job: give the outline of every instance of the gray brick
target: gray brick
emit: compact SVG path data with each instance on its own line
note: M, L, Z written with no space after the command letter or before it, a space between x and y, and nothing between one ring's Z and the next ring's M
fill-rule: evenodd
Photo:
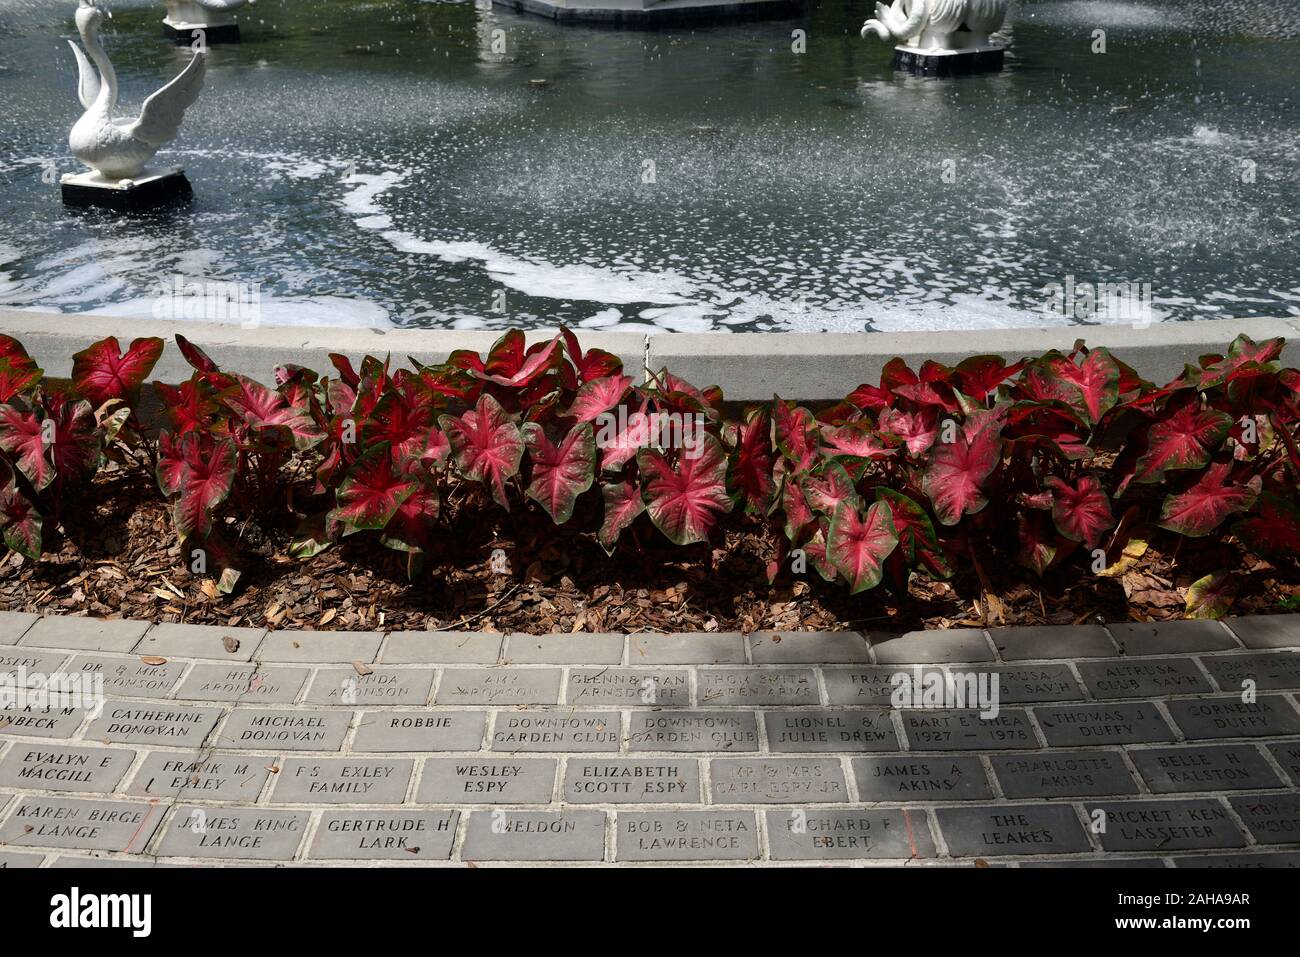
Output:
M170 869L188 866L186 865L157 862L152 858L132 858L84 857L73 855L58 855L49 867L57 869Z
M666 804L701 803L700 771L698 761L692 758L570 758L566 762L561 800L573 804Z
M470 812L465 841L461 851L462 861L599 861L604 859L606 815L603 811L587 810L545 811L478 810Z
M1286 614L1282 615L1267 615L1229 618L1225 622L1247 648L1260 649L1300 647L1300 614Z
M937 675L941 681L945 673L940 667L923 668L919 674L910 667L900 666L863 666L855 668L823 668L822 673L825 681L829 704L836 705L891 707L895 686L894 679L897 674L907 678L909 684L931 680L931 676Z
M700 707L819 704L820 699L816 676L812 669L716 669L700 668L696 675L698 700Z
M163 698L173 689L185 669L184 663L168 661L160 665L151 665L136 657L114 657L94 655L76 655L65 667L70 674L103 676L105 694L142 698Z
M1300 715L1283 695L1261 695L1252 703L1245 703L1238 697L1213 697L1173 700L1168 703L1170 713L1174 721L1188 739L1199 739L1253 737L1290 734L1300 734Z
M979 680L985 675L998 678L998 699L1001 704L1017 704L1084 700L1084 695L1068 666L1064 664L1022 664L997 666L982 668L968 674Z
M690 702L689 672L684 669L610 668L570 669L566 685L566 704L573 705L613 706L621 705L688 706Z
M616 827L616 861L685 861L756 860L759 856L757 820L753 811L701 810L697 811L618 812Z
M69 655L63 652L50 652L18 648L7 648L0 651L0 677L4 677L8 682L16 684L19 676L25 672L28 680L24 684L25 688L43 685L46 677L51 673L57 671ZM42 678L33 678L39 674Z
M869 643L859 632L772 632L762 631L747 636L753 664L811 664L834 663L865 663L870 661Z
M449 859L460 813L453 810L384 811L328 810L323 813L308 855L312 859L351 860L389 860L444 861Z
M1067 747L1170 742L1175 740L1175 733L1152 702L1116 702L1106 703L1033 708L1033 713L1050 747Z
M116 851L130 853L141 853L161 821L164 807L140 801L108 801L53 797L23 796L0 829L0 844L11 848L42 847Z
M376 661L384 636L381 632L313 631L294 631L269 632L257 647L256 656L259 661L286 663L346 663L355 661L370 663Z
M1153 793L1199 792L1283 787L1284 783L1255 747L1243 745L1192 745L1172 748L1131 749L1128 754Z
M1131 658L1120 660L1094 661L1080 661L1077 666L1085 686L1094 697L1101 699L1151 697L1186 694L1212 693L1213 689L1191 658Z
M408 631L389 633L383 644L380 660L386 664L495 664L499 661L503 642L502 634L483 632L447 632Z
M431 758L425 760L417 792L417 804L543 804L552 802L555 789L557 758L529 758L517 759L503 756L480 759L475 757Z
M265 629L176 623L161 623L153 626L135 648L137 654L169 657L218 659L231 662L250 661L266 633ZM234 652L228 650L226 638L236 643Z
M1171 858L1178 868L1221 868L1228 869L1253 868L1300 868L1300 852L1270 853L1182 856Z
M39 868L45 855L38 854L0 852L0 870L15 869Z
M1073 808L1068 804L978 806L936 809L934 815L952 856L981 858L994 856L1059 854L1086 852L1092 848Z
M329 758L294 758L285 759L275 781L270 799L272 803L329 804L403 804L414 767L413 759Z
M1111 623L1107 627L1122 652L1127 655L1152 655L1230 650L1239 647L1232 636L1218 621L1194 620L1161 622L1135 622Z
M983 718L978 711L902 711L903 727L910 749L914 751L944 751L1034 749L1040 747L1024 710L1002 708L995 717Z
M1041 753L1029 755L995 755L990 758L994 773L1006 797L1013 799L1097 796L1137 794L1138 788L1119 751L1071 751Z
M612 665L620 664L623 658L625 638L622 634L595 634L578 633L574 634L553 634L537 636L522 634L512 634L506 638L504 656L505 663Z
M306 668L264 666L258 663L232 663L227 664L201 663L195 665L182 683L176 694L176 698L208 701L231 702L237 701L243 704L287 704L295 701L310 675L310 670Z
M336 751L340 749L352 718L352 713L344 711L305 711L241 708L230 714L218 735L215 746L222 748L276 751Z
M1267 745L1267 749L1275 760L1283 769L1295 787L1300 788L1300 741L1290 741Z
M170 702L141 703L118 700L108 700L100 717L92 721L85 734L87 740L114 743L133 743L182 747L199 747L220 718L221 709L214 707L191 707Z
M712 804L841 803L849 800L840 761L833 758L778 758L761 759L715 758L710 761Z
M352 667L338 668L323 668L317 671L305 700L310 704L353 706L390 705L406 705L425 706L428 702L435 675L433 669L387 668L377 667L364 676Z
M452 710L424 711L366 711L361 716L352 750L374 752L473 751L482 749L488 714L484 711Z
M0 786L42 790L77 792L112 792L134 760L136 752L129 750L30 744L15 742L0 763Z
M12 645L17 644L20 639L41 616L32 613L4 611L0 613L0 646Z
M991 800L995 797L981 761L975 756L928 757L912 755L900 755L895 757L869 757L853 759L851 763L860 801L868 802L979 800Z
M131 794L157 798L252 802L256 801L270 772L271 759L244 755L155 751L147 754L127 791Z
M1085 803L1086 816L1093 820L1098 809L1104 813L1105 830L1098 836L1105 851L1156 851L1162 853L1192 849L1244 847L1245 839L1219 802L1208 799Z
M899 743L889 712L882 709L853 710L801 709L794 711L769 711L764 713L768 746L772 752L874 752L899 750Z
M81 726L86 713L83 709L25 706L21 707L0 708L0 734L34 737L67 739L73 736Z
M989 634L1003 659L1008 660L1106 657L1116 655L1115 647L1106 629L1098 625L1058 626L1033 626L990 629Z
M36 621L18 640L18 645L48 648L126 653L132 651L150 626L148 622L119 619L104 619L74 616L51 616Z
M156 852L159 856L287 861L293 858L308 828L310 812L259 808L205 807L180 806L167 825Z
M1266 845L1281 844L1300 845L1300 793L1290 792L1261 795L1235 796L1228 799L1230 804L1246 826L1256 843Z
M525 752L618 752L621 744L621 715L618 711L592 712L527 710L523 711L498 711L495 716L489 746L491 750L504 753Z
M753 712L729 711L685 711L664 710L632 712L627 743L631 751L703 752L757 752L759 748L757 723Z
M924 810L893 809L853 810L827 809L805 810L793 809L770 809L766 812L771 856L773 860L901 859L931 858L937 855Z
M1200 659L1222 691L1235 694L1244 690L1243 681L1254 680L1256 690L1280 690L1300 688L1300 653L1285 651L1229 655L1208 655Z
M449 668L444 670L435 696L436 704L519 706L558 703L562 672L557 668Z
M746 663L746 648L744 636L737 632L704 634L673 634L665 635L641 633L629 637L629 664L634 667L649 664L711 664Z
M877 664L915 664L994 661L994 655L981 629L941 629L911 632L901 635L895 635L873 632L867 634Z

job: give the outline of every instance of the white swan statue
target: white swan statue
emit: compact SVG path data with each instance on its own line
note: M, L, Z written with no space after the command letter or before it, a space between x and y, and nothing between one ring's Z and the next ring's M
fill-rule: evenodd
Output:
M196 29L211 30L215 28L224 28L237 29L230 14L234 11L246 5L250 0L164 0L167 13L163 22L173 33L187 35Z
M195 102L204 84L207 53L197 52L183 71L169 83L147 98L138 118L131 120L114 120L113 115L118 93L115 71L100 43L98 33L106 13L96 5L96 0L79 0L76 22L86 54L70 40L79 68L78 95L85 112L70 131L69 145L75 157L107 181L131 180L139 176L160 147L175 138L186 109Z
M1000 29L1005 21L1009 0L895 0L891 6L876 2L876 17L865 22L861 32L864 39L873 33L882 41L895 43L921 53L934 54L992 49L990 35Z

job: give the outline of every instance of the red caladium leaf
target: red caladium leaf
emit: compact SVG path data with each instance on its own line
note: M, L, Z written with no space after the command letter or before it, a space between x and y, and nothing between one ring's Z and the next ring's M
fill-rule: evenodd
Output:
M719 516L730 511L733 503L726 490L727 459L721 445L713 435L704 433L697 457L679 454L676 471L660 451L642 448L637 457L642 483L642 491L651 520L674 544L683 545L706 541Z
M816 517L808 503L796 476L786 473L783 477L781 485L781 506L785 517L784 531L790 542L797 544L802 537L804 529L815 522Z
M301 450L312 448L324 439L325 435L312 418L307 407L292 407L282 395L242 375L235 375L234 379L238 387L223 398L226 406L240 416L246 424L256 429L283 428L290 432L295 447Z
M1001 461L1002 442L999 425L975 427L971 436L958 432L950 443L941 442L933 446L922 480L922 489L929 499L940 522L945 525L956 525L965 514L976 514L988 504L982 486ZM966 429L972 430L969 422Z
M833 516L841 503L847 503L855 512L861 508L861 498L857 493L852 480L841 464L831 461L816 475L810 473L800 476L799 481L805 499L811 508L828 516Z
M62 486L92 476L99 466L102 458L102 432L89 401L70 401L61 396L50 395L45 398L47 418L54 421L53 433L54 439L50 449L56 477L56 485Z
M505 386L521 388L532 383L545 373L554 367L559 357L559 337L543 345L534 346L525 356L516 368L508 374L492 374L493 363L490 358L487 367L487 372L483 377L494 383Z
M774 397L773 406L776 445L784 457L791 463L792 471L801 472L811 467L816 461L817 435L815 418L810 411Z
M1027 359L1008 366L1002 357L994 355L972 356L964 360L953 370L961 393L974 399L982 401L1001 384L1016 375L1028 364Z
M120 399L133 408L138 404L141 385L154 367L162 353L164 344L160 337L136 338L125 353L121 353L116 337L108 337L75 354L71 378L77 392L97 408L110 399Z
M13 337L6 334L0 334L0 359L30 359L29 355L20 341Z
M178 437L167 431L161 431L158 440L158 457L156 475L160 490L167 498L177 494L184 479L187 467L184 448L187 436L184 432ZM188 441L197 441L190 432Z
M826 548L831 562L849 583L851 593L855 594L878 585L883 575L884 563L897 546L899 541L889 506L881 501L871 504L864 519L848 502L840 505L831 521Z
M1237 581L1226 571L1221 570L1207 575L1190 585L1187 592L1185 615L1187 619L1218 619L1223 617L1231 606L1237 591Z
M341 381L351 389L354 390L359 386L360 378L348 357L337 353L330 353L329 358L332 364L338 372Z
M53 436L53 424L46 428L35 412L18 408L12 405L2 405L0 409L0 449L14 457L14 463L36 490L41 491L49 485L55 474L54 464L49 454Z
M835 455L844 455L867 459L879 460L896 455L896 450L887 447L867 424L855 422L840 426L823 426L822 437L829 453Z
M1022 513L1018 518L1019 562L1036 573L1041 578L1051 565L1058 551L1056 538L1044 515L1040 513Z
M1230 481L1231 463L1213 463L1195 484L1185 492L1168 496L1163 503L1160 526L1180 534L1191 537L1202 537L1211 533L1231 514L1248 511L1254 505L1262 486L1262 479L1256 475L1243 484Z
M848 402L865 411L878 411L889 407L892 403L893 397L889 390L872 386L868 384L862 384L847 397Z
M432 547L433 529L441 508L437 490L420 469L415 459L409 459L402 471L402 476L413 480L414 489L400 504L384 528L380 543L392 549L409 553L420 553L429 551Z
M152 384L172 424L178 433L204 429L209 418L216 409L216 405L205 392L203 381L200 377L196 376L174 388L158 381Z
M1232 526L1231 531L1251 552L1270 558L1300 558L1300 504L1269 492L1263 492L1258 498L1255 507L1255 512Z
M532 466L532 476L527 491L527 496L540 503L557 525L566 523L572 516L578 496L589 489L594 481L596 452L594 434L589 422L574 427L556 446L548 439L541 425L531 421L524 426L523 433Z
M1258 344L1243 334L1234 340L1226 357L1206 356L1201 358L1201 373L1196 383L1199 390L1209 390L1244 375L1254 375L1263 372L1277 371L1274 363L1280 356L1286 341L1277 337Z
M948 383L953 371L931 359L924 362L919 375L911 370L903 359L897 357L888 361L882 370L881 384L883 388L894 394L923 406L939 407L949 411L954 411L958 408Z
M40 382L44 372L24 353L0 356L0 402L7 403L17 395L27 393Z
M511 417L491 395L482 394L475 407L460 417L441 415L439 422L450 443L456 468L468 480L489 483L495 501L508 511L509 505L504 481L518 473L524 449L523 437Z
M907 569L920 563L935 578L950 578L953 573L943 555L932 521L923 507L904 494L888 488L877 487L876 500L888 506L899 540L899 547L885 562L895 586L904 591L907 585Z
M1023 393L1033 400L1060 402L1070 407L1086 422L1095 423L1118 402L1121 375L1119 366L1105 349L1097 349L1087 355L1081 364L1077 365L1069 358L1055 351L1029 365L1018 383Z
M933 409L927 409L917 412L911 412L895 409L890 409L881 413L879 420L879 428L882 433L904 444L911 455L920 456L932 446L938 432L937 415Z
M585 383L602 378L614 377L621 373L623 368L622 360L608 352L598 349L590 349L584 355L573 332L562 326L560 332L564 340L568 356L573 365L580 383Z
M196 435L190 434L181 439L184 467L173 509L173 521L182 536L206 537L211 531L215 509L229 496L237 474L237 453L233 443L224 440L204 450Z
M199 372L205 374L215 374L219 372L217 365L197 346L192 343L182 335L177 334L175 338L182 355L191 366Z
M735 429L735 453L731 465L731 480L733 485L742 492L747 512L765 515L770 510L776 490L776 482L773 475L775 458L772 452L770 439L771 419L766 410L761 408L749 410L744 422Z
M585 382L580 388L564 416L574 418L578 424L595 420L603 413L618 405L632 384L632 379L626 375L617 374L613 376L595 379Z
M389 444L397 461L425 456L434 433L437 414L432 403L393 389L383 396L361 428L361 440L364 447L382 441Z
M829 521L822 519L808 542L803 546L804 556L822 578L829 582L834 582L839 576L839 572L831 562L827 549L826 538L829 532Z
M32 560L39 560L42 550L42 533L43 519L36 507L18 488L13 479L0 492L0 526L6 546Z
M1066 537L1074 541L1081 541L1089 548L1095 548L1103 533L1115 525L1110 502L1096 477L1085 475L1079 478L1076 484L1072 485L1054 476L1049 476L1045 483L1053 494L1052 517L1057 530Z
M602 485L602 495L604 503L604 516L602 524L597 534L597 540L607 553L612 554L621 532L631 524L646 508L639 489L634 482L627 480L622 482Z
M376 530L385 528L403 503L416 492L420 482L409 474L400 473L393 464L390 447L385 443L378 443L365 451L351 467L336 493L336 506L330 513L330 520L343 526L345 536L362 530Z
M1135 481L1144 485L1161 481L1169 470L1204 468L1234 423L1232 417L1225 413L1202 407L1193 399L1182 404L1149 427L1147 451L1136 462Z
M625 422L620 414L615 421L606 420L601 424L597 437L597 446L602 452L601 471L614 471L636 456L638 450L649 443L649 431L646 415L649 400L642 400L639 409L628 414Z

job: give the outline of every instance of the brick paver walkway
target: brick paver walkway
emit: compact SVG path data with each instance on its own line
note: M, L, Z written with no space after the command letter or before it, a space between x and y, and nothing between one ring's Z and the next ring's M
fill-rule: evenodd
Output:
M0 711L0 867L129 864L597 862L1012 864L1300 866L1300 615L1169 624L927 632L894 638L854 633L509 636L481 633L290 633L0 613L0 675L103 674L106 701L99 713L10 700ZM998 713L891 704L893 674L917 677L939 670L960 681L998 681Z

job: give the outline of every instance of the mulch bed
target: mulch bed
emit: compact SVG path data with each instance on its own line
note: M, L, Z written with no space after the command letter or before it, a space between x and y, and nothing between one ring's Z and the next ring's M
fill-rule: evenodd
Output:
M408 582L405 557L368 540L349 540L306 562L288 557L289 528L226 527L246 560L234 595L219 595L212 580L190 574L162 502L144 474L121 471L98 476L76 527L45 526L46 555L37 563L12 553L0 560L0 609L236 626L342 630L468 629L523 633L814 630L900 630L1182 618L1189 584L1218 568L1234 568L1239 588L1232 614L1300 611L1300 567L1279 568L1248 555L1231 540L1206 539L1178 554L1160 550L1160 538L1121 575L1105 578L1088 573L1083 557L1039 580L1004 556L991 555L979 569L958 567L949 581L933 582L914 577L905 596L881 587L855 597L815 573L767 581L766 565L775 555L774 534L757 523L735 520L717 545L673 546L653 531L634 536L641 547L606 556L591 534L599 518L581 514L559 529L532 510L461 509L423 571ZM499 548L509 567L504 574L492 553Z

